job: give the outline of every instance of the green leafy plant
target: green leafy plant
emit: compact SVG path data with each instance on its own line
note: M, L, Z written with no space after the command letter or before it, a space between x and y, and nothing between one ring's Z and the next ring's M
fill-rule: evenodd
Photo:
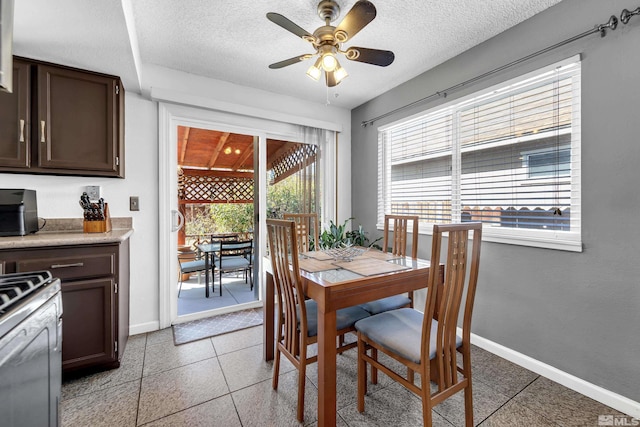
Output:
M382 249L376 243L382 239L381 237L370 243L369 239L361 224L357 230L346 231L347 225L354 217L347 219L342 225L337 225L332 221L330 221L329 228L324 230L319 237L318 248L312 245L312 249L328 249L342 247L352 246L373 247L377 249Z

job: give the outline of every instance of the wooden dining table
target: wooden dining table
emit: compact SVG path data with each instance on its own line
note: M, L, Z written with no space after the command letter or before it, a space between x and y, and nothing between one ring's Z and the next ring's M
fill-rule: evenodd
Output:
M430 261L397 256L371 249L354 258L350 261L340 261L324 251L302 253L299 257L299 265L305 295L318 303L318 408L317 413L319 426L336 426L336 310L386 297L427 287L430 265ZM264 359L268 361L273 359L275 342L275 292L270 260L265 257L266 283L264 306ZM444 282L444 269L440 268L440 285Z

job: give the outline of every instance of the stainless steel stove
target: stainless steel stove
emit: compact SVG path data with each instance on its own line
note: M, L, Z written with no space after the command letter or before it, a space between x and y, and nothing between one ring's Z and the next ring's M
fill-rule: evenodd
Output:
M60 290L60 279L54 279L48 271L0 275L0 424L7 427L28 426L56 426L60 423L58 411L61 391L62 337L62 302Z

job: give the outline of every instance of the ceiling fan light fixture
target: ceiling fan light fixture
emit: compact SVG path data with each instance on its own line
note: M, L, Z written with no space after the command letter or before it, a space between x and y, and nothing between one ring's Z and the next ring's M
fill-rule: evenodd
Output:
M338 64L337 60L333 54L334 53L325 53L322 57L322 67L325 71L326 72L331 72L335 70L338 65Z
M316 81L318 81L321 76L322 71L320 67L321 67L321 63L322 59L318 58L314 65L313 65L308 69L306 74L311 78Z
M339 83L345 78L349 75L345 69L338 64L338 65L334 72L334 76L336 83Z

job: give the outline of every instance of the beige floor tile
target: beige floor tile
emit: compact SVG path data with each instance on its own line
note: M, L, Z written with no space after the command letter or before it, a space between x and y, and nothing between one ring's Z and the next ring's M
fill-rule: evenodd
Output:
M474 425L478 425L507 402L509 398L483 383L479 382L473 382L473 405ZM455 426L465 426L465 417L464 394L462 391L450 397L446 400L435 406L433 410L445 418ZM435 384L431 383L434 388Z
M622 415L620 412L574 391L544 377L540 377L515 397L513 401L523 405L551 421L564 426L598 426L598 415Z
M393 384L374 393L365 395L365 409L363 413L358 413L356 404L352 404L338 411L339 415L347 422L350 427L365 427L382 426L405 427L422 425L422 403L414 394L398 384ZM433 427L452 427L449 423L437 413L433 412Z
M138 423L143 424L183 410L208 401L228 393L228 388L216 357L205 360L146 377L142 379L138 416Z
M232 397L236 405L243 427L260 426L296 426L300 425L297 421L297 398L298 380L297 371L292 371L280 376L278 390L273 390L272 383L270 379L255 384L232 393ZM305 397L304 418L305 424L317 420L316 414L317 410L317 389L307 380L305 386Z
M211 338L214 347L217 354L221 355L245 348L262 344L263 340L263 326L258 326L256 327L252 327L228 334L219 335Z
M337 381L337 385L336 389L337 393L337 408L340 409L357 402L357 349L352 349L336 357ZM391 385L394 381L384 374L380 374L378 384L376 385L371 384L369 377L368 393L374 393L381 388ZM307 366L307 376L317 389L318 383L317 377L318 373L318 368L317 363Z
M541 415L536 413L525 406L512 401L511 400L481 424L481 427L557 427L558 425L545 418Z
M173 342L173 331L171 327L156 331L147 333L147 345L152 345L157 344L163 342Z
M115 426L122 427L134 427L136 423L136 413L140 387L140 379L87 394L61 402L60 409L62 427L111 427Z
M224 372L225 377L231 391L235 391L240 389L260 382L272 378L272 373L273 361L265 362L263 359L263 350L262 345L258 345L233 352L221 355L218 358ZM281 357L280 375L296 369L285 357Z
M145 355L143 375L145 377L149 375L187 365L202 360L214 357L216 356L212 343L209 339L206 339L176 346L171 342L162 342L157 344L147 345Z
M62 385L62 400L66 400L86 394L101 390L135 380L142 378L142 373L146 340L146 335L141 335L130 337L123 356L119 368L87 375L80 377L64 381Z
M230 395L225 395L220 397L190 408L184 410L144 425L144 427L175 427L179 426L198 427L209 427L213 426L228 427L242 427L233 402Z

